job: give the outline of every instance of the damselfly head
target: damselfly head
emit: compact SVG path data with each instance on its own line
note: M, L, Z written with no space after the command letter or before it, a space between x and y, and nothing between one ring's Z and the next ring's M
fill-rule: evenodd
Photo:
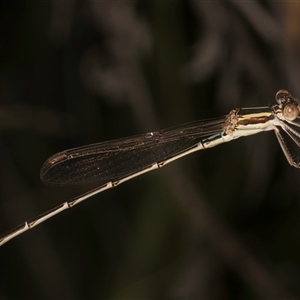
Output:
M275 98L279 106L279 108L281 112L284 119L288 121L293 121L299 116L300 110L299 104L297 100L293 97L289 91L282 89L276 93L276 94Z

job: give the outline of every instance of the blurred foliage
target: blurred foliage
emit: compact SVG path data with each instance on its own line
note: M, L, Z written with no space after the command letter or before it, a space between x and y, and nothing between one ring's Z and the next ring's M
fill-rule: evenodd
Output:
M0 228L3 232L89 189L91 185L67 187L44 186L39 179L39 168L50 155L68 148L163 128L194 120L224 115L236 107L263 106L273 104L276 91L282 88L291 90L292 94L300 97L300 18L300 4L296 1L152 1L3 1L0 20L0 135ZM0 299L289 299L300 298L299 186L300 171L289 166L273 134L269 132L232 142L182 159L158 171L146 174L114 189L102 193L9 242L0 248Z

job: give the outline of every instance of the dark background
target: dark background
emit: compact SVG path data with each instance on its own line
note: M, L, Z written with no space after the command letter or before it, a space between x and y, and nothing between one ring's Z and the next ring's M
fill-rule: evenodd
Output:
M1 57L0 80L0 232L4 232L25 221L87 190L93 186L52 187L43 185L39 178L40 167L49 156L64 149L169 127L189 121L225 115L234 107L264 106L275 103L274 94L281 88L289 89L295 96L300 96L300 6L299 2L279 1L154 1L2 1L0 16ZM98 195L10 241L0 248L0 299L283 299L300 297L300 171L288 165L273 132L245 138L191 155L161 169L144 175Z

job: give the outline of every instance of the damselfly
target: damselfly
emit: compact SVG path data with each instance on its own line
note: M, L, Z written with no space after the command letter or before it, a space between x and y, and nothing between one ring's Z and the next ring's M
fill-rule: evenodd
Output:
M282 136L282 129L300 148L300 134L290 126L300 127L300 104L287 90L279 90L275 97L277 104L272 106L234 109L228 115L217 118L191 122L175 127L159 131L90 145L63 151L52 156L42 166L40 175L43 182L52 185L65 185L85 183L96 181L106 182L98 187L58 206L24 223L0 236L0 246L4 243L63 211L105 190L116 186L128 180L147 172L161 167L179 158L196 151L212 147L235 139L244 136L252 135L260 132L273 130L290 165L300 169L300 164L292 156Z

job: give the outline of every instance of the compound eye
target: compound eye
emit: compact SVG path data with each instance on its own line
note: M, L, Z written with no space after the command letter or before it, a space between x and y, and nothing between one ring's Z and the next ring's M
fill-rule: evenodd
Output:
M276 93L275 98L278 104L282 104L286 102L291 95L289 91L282 89L280 90Z
M298 116L299 115L299 111L298 107L294 104L287 104L283 109L283 115L286 120L291 121L295 120Z

